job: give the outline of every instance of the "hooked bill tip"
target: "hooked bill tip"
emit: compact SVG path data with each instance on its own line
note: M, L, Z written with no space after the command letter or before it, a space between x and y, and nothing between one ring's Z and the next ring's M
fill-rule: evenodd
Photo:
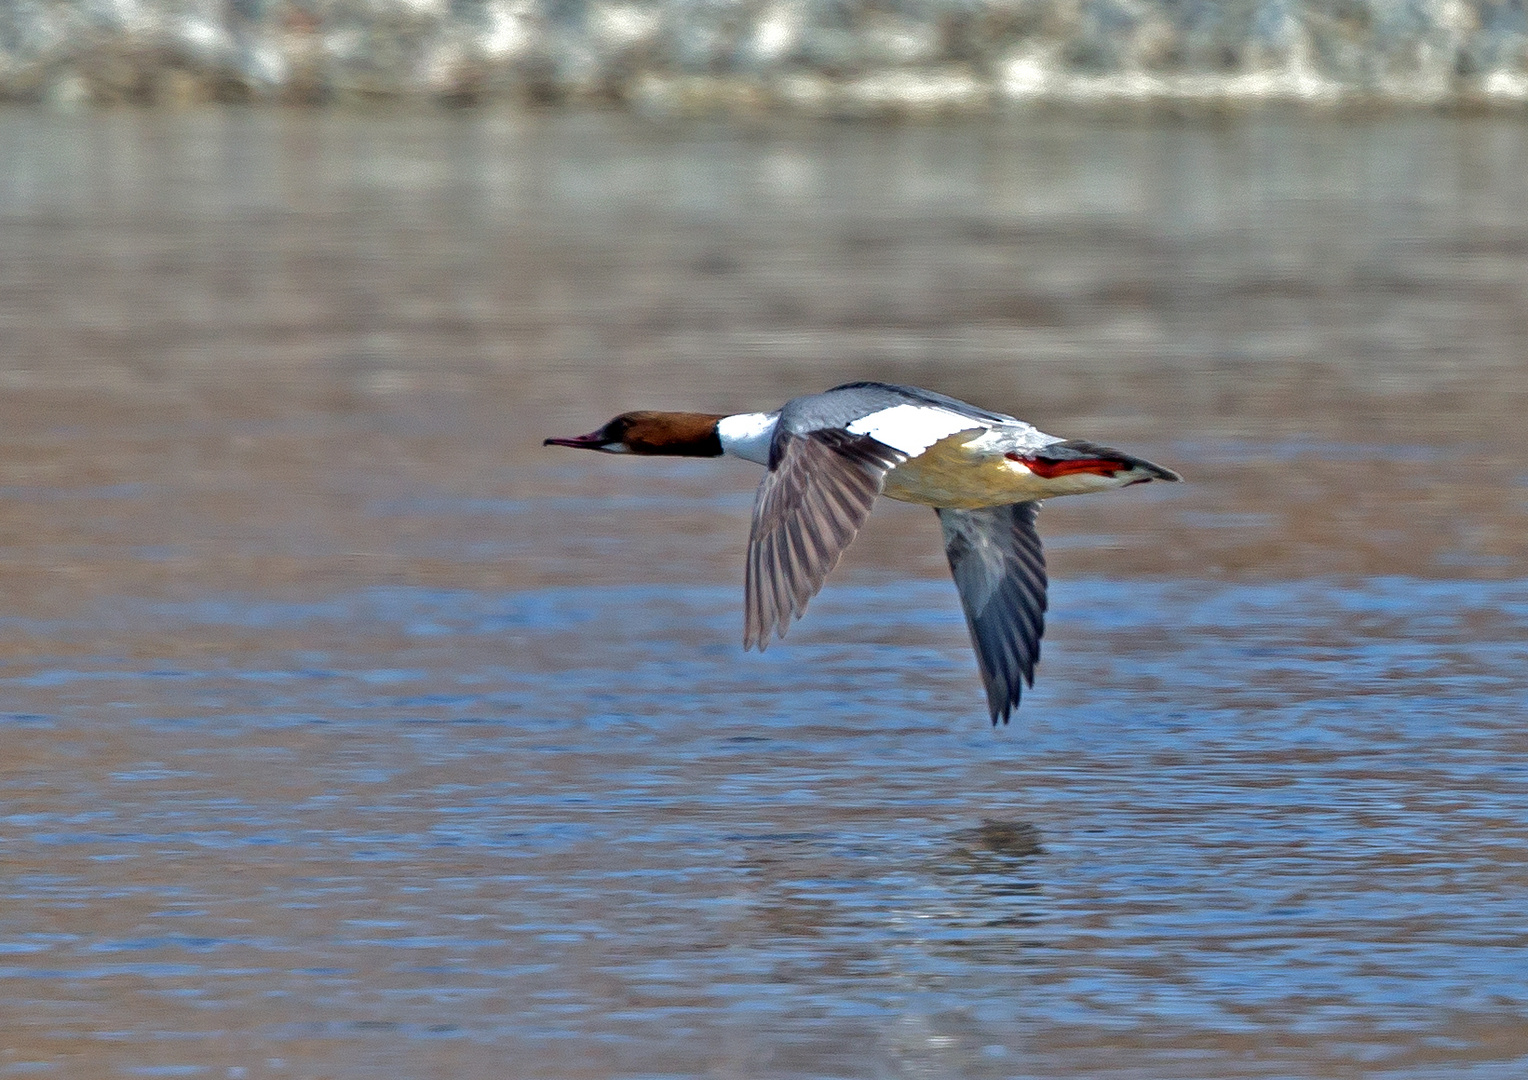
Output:
M600 432L593 432L585 435L574 437L549 437L543 440L543 446L555 445L560 446L567 446L577 448L599 448L603 442Z

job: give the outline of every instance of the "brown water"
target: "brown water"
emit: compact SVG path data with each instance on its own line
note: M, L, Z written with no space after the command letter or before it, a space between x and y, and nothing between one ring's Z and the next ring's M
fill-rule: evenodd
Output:
M1023 126L668 128L613 117L120 112L69 117L0 111L0 786L0 1075L276 1077L1520 1077L1528 1067L1528 582L1528 128L1499 120L1120 127L1048 119ZM1192 481L1051 504L1042 515L1055 584L1041 679L1009 730L990 730L931 515L886 504L791 638L762 657L741 653L741 556L756 471L743 463L631 461L540 448L629 407L752 410L856 376L916 382L1157 458Z

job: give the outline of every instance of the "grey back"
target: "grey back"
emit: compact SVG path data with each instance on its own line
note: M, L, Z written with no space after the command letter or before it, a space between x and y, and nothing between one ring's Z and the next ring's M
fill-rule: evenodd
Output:
M926 405L945 409L983 421L997 423L1017 423L1014 417L978 408L954 398L919 388L865 381L843 384L822 393L792 399L782 407L775 437L777 441L785 434L802 435L825 428L842 428L867 415L899 405Z

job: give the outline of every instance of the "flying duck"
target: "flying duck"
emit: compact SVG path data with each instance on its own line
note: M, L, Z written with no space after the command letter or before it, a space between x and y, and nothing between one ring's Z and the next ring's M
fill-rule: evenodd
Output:
M745 576L745 648L766 649L772 635L784 637L864 523L877 495L934 507L942 526L945 548L974 646L993 724L1008 723L1026 685L1032 686L1047 607L1045 561L1035 522L1041 499L1102 491L1156 480L1180 481L1177 472L1110 447L1052 436L1023 421L928 390L878 382L854 382L788 401L775 412L725 415L650 411L626 412L585 436L546 439L543 444L640 455L742 458L768 467L755 499Z

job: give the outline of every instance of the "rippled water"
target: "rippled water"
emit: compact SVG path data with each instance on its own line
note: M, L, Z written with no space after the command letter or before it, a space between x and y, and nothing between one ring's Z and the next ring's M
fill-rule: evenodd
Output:
M615 121L118 114L69 120L3 112L0 193L0 720L6 747L0 778L0 1076L1518 1077L1528 1065L1525 669L1528 647L1525 311L1528 131L1498 123L909 129L659 129ZM1048 505L1042 519L1055 581L1041 678L1009 729L990 729L931 514L885 505L790 639L761 656L741 653L741 557L756 471L740 463L630 461L540 448L628 406L754 408L858 374L928 384L1180 467L1192 482Z

